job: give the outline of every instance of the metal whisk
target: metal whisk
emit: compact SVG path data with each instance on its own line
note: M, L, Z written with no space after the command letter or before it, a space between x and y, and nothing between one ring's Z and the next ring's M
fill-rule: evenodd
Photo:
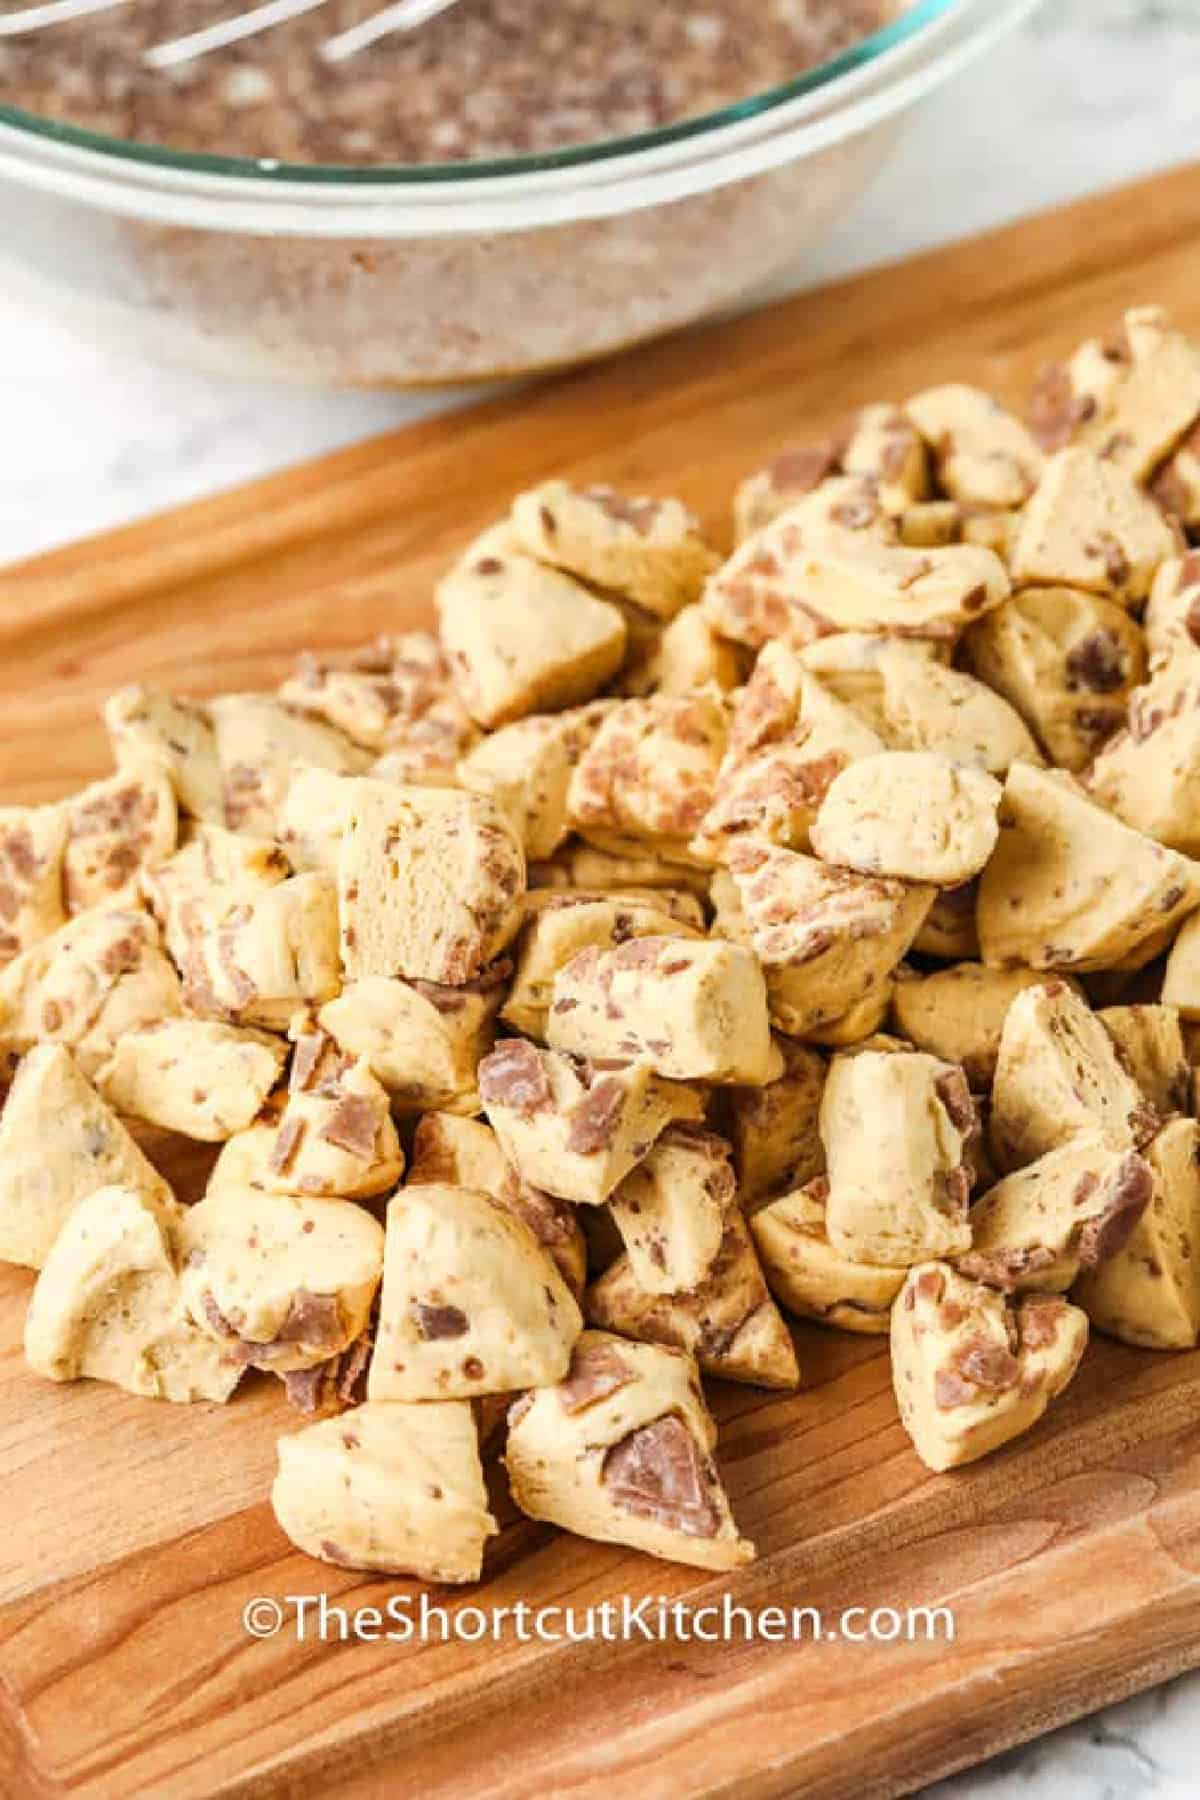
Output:
M153 46L144 53L144 61L152 67L164 70L249 38L326 4L328 0L265 0L261 3L176 39ZM395 0L369 18L323 42L319 52L329 62L342 62L390 33L410 31L455 5L458 0ZM0 16L0 37L23 35L129 4L137 0L48 0Z

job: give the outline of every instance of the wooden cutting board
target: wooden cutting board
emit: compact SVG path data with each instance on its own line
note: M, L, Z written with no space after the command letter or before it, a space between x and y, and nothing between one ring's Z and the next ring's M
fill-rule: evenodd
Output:
M761 1549L758 1564L728 1582L572 1538L516 1517L501 1496L503 1527L480 1591L435 1598L447 1606L590 1602L629 1594L821 1608L828 1629L843 1607L950 1605L957 1621L954 1643L518 1644L390 1644L248 1639L240 1615L251 1596L318 1595L357 1608L420 1589L323 1567L290 1551L266 1504L277 1432L296 1422L265 1377L226 1409L156 1405L88 1384L56 1389L25 1371L19 1345L28 1274L0 1271L0 1792L5 1796L407 1795L676 1800L680 1795L869 1797L897 1794L1200 1661L1200 1355L1159 1356L1095 1342L1079 1377L1039 1429L977 1467L939 1478L922 1468L898 1424L880 1344L798 1325L804 1388L791 1398L713 1384L723 1464L739 1520ZM46 799L106 767L98 700L135 675L190 692L274 683L299 647L345 645L426 619L435 574L520 488L554 471L687 498L722 539L735 481L786 442L816 435L853 405L959 377L1017 399L1038 362L1112 322L1126 305L1158 299L1196 331L1200 174L1191 168L346 451L233 493L37 559L0 576L4 708L0 800ZM198 1191L204 1156L176 1172L187 1195Z

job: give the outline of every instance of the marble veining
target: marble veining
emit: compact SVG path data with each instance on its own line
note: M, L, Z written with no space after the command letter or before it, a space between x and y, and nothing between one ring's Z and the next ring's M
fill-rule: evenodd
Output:
M1186 1675L1014 1750L926 1790L926 1800L1194 1800L1200 1785L1195 1769L1200 1742L1200 1673Z
M828 279L1180 161L1197 153L1196 96L1200 91L1200 0L1047 0L1020 33L928 107L871 193L803 265L772 285L775 291ZM38 312L27 294L0 292L0 562L216 489L428 413L448 403L442 398L236 386L183 371L158 369L83 341ZM1200 1673L1166 1684L940 1784L929 1793L940 1800L1191 1800L1200 1792ZM4 231L5 201L0 191L0 234Z

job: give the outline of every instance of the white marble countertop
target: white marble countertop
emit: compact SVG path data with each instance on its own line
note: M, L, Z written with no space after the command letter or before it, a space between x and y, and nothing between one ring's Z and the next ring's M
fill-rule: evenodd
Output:
M1004 48L936 99L864 203L789 280L792 287L815 282L1095 190L1197 154L1196 96L1200 91L1200 0L1046 0L1041 12ZM439 405L437 399L240 386L145 364L97 347L0 293L0 413L5 429L0 461L0 562L207 492L417 417ZM993 1761L932 1790L941 1800L1136 1800L1193 1800L1200 1789L1200 1681L1200 1675L1181 1679Z

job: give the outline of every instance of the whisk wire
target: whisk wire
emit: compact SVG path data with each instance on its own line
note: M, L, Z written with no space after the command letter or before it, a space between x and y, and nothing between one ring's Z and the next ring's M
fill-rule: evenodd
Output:
M265 0L259 4L169 41L155 45L144 53L143 60L151 68L166 70L250 38L327 4L327 0ZM344 61L389 34L411 30L455 5L458 0L395 0L355 26L331 37L321 47L321 55L331 63ZM46 0L0 14L0 37L16 37L127 5L131 0Z
M326 41L321 48L323 59L335 63L345 60L392 32L412 30L456 4L456 0L396 0L395 4L385 6L380 12Z
M262 4L176 39L165 42L146 51L142 60L151 68L164 69L187 62L212 51L227 47L326 4L326 0L267 0Z
M27 34L62 23L66 23L127 4L129 0L46 0L46 3L23 7L19 11L0 14L0 37Z

